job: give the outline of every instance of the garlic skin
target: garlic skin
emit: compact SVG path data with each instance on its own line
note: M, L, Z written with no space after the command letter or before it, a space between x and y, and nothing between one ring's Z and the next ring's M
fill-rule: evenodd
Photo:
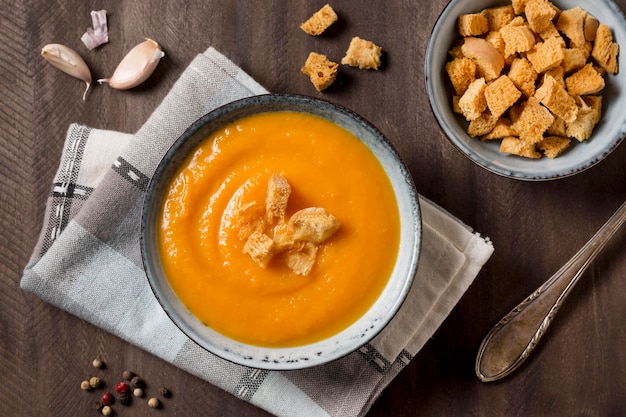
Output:
M83 101L85 99L86 94L90 87L92 80L91 72L85 62L78 53L66 46L61 44L47 44L42 48L41 53L42 57L51 64L65 73L86 83L86 88L83 94Z
M165 55L158 43L147 37L145 41L132 48L119 64L110 78L98 79L98 83L107 83L111 88L123 90L132 88L142 83L152 74L160 60Z

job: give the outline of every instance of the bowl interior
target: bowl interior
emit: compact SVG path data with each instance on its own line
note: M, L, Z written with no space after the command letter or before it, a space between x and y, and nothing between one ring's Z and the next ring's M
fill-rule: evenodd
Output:
M145 269L153 292L172 321L188 336L205 349L232 362L263 369L297 369L321 364L341 357L355 350L367 342L385 327L400 307L410 288L417 266L421 242L421 218L417 196L411 177L395 150L379 131L361 117L346 109L322 100L292 95L260 95L233 102L208 113L197 121L176 141L160 163L148 187L142 215L141 251ZM313 114L329 120L346 129L362 140L378 158L394 188L401 220L401 233L398 257L388 284L377 301L362 318L340 333L328 339L309 345L285 348L267 348L243 344L223 336L201 323L179 300L171 288L161 267L157 243L157 224L164 191L173 174L191 151L210 134L221 127L238 119L258 113L274 111L293 111Z
M510 2L487 0L472 1L452 0L444 10L436 23L428 46L425 64L426 85L433 112L443 130L455 147L475 162L490 171L508 177L525 180L545 180L565 177L582 171L598 163L619 145L626 133L626 114L620 106L626 99L626 58L623 51L619 55L619 74L605 76L606 85L603 91L603 115L590 140L579 143L573 143L569 150L555 159L542 158L535 160L499 153L499 141L490 141L482 142L478 139L470 137L466 132L468 124L463 117L452 111L452 101L453 91L445 70L445 64L449 59L447 52L460 36L456 27L458 16L468 13L476 13L488 7L510 4ZM583 0L554 0L553 3L562 10L580 7L593 15L602 23L607 24L612 31L615 40L623 50L626 46L626 23L622 11L611 0L602 0L591 2Z

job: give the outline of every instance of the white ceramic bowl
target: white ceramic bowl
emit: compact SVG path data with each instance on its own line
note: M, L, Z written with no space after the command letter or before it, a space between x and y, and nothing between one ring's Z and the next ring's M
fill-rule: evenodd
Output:
M609 25L615 40L620 46L618 75L605 76L606 86L602 93L603 97L603 114L590 139L581 143L575 140L565 153L554 159L543 158L536 160L506 154L499 152L500 141L484 141L470 137L466 132L468 124L463 117L452 111L452 102L453 90L445 70L445 64L449 60L448 51L460 37L457 28L457 19L462 14L479 12L485 8L509 4L510 2L494 0L452 0L445 8L435 25L428 45L425 64L426 87L433 112L443 130L454 146L465 155L482 167L497 174L512 178L531 181L556 179L576 174L598 163L619 145L626 134L626 112L623 107L626 102L626 23L623 13L616 4L609 0L586 1L582 0L554 0L553 3L562 10L573 8L578 6L595 16L600 22Z
M233 102L208 113L193 124L173 145L159 165L149 185L143 208L141 242L141 248L144 265L153 292L172 321L188 336L205 349L227 360L247 366L265 369L284 370L304 368L332 361L354 351L369 341L385 327L401 306L411 286L417 267L421 244L421 218L417 196L410 174L392 146L375 127L356 114L342 107L321 100L308 97L289 95L261 95ZM295 111L313 114L329 120L353 133L369 148L381 163L394 188L400 214L401 228L399 251L393 272L383 292L368 311L357 321L343 331L325 340L307 345L285 348L270 348L248 345L226 337L201 323L180 301L170 286L160 264L156 233L160 208L165 188L173 174L188 154L210 134L226 124L253 114L273 111Z

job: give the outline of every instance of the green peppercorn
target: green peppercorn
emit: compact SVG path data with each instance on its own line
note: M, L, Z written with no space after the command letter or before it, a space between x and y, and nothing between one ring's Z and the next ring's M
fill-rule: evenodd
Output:
M89 381L89 384L91 388L96 389L100 387L101 385L101 379L97 377L93 376L95 377L91 377Z
M91 388L89 381L85 380L81 382L81 389L86 390L90 390Z

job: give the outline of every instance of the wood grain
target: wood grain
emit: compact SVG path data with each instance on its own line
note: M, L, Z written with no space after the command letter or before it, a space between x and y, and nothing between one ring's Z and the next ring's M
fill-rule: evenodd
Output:
M373 2L338 0L332 5L343 19L322 37L307 37L297 26L321 5L302 0L257 2L215 0L98 2L91 0L27 0L3 3L0 9L0 220L2 241L0 252L0 416L88 415L96 394L80 392L80 381L98 373L112 386L127 368L145 377L152 392L166 384L174 393L159 415L266 416L263 412L115 337L45 303L20 289L19 280L38 236L50 183L56 170L65 132L72 122L133 133L142 125L195 55L210 46L216 47L272 92L320 96L360 112L384 132L403 155L419 191L491 239L497 251L455 309L412 363L393 381L370 410L367 416L626 416L626 333L624 329L626 281L625 232L619 232L585 275L532 358L514 376L497 383L481 384L472 372L479 342L493 324L569 259L626 198L626 147L621 146L600 164L575 177L543 183L526 183L495 176L474 165L451 146L434 120L425 92L423 63L430 30L446 4L446 0ZM82 102L82 83L47 65L38 55L42 45L53 42L66 44L83 54L96 79L110 75L123 55L146 36L161 43L167 55L153 76L138 88L123 92L95 85ZM337 82L326 93L317 93L299 69L311 50L340 61L352 35L371 39L385 49L385 63L380 72L343 68ZM80 36L91 23L89 11L102 8L109 9L110 42L91 53L81 45ZM153 416L155 411L137 401L130 409L118 409L118 415ZM98 355L109 365L105 370L94 370L89 363ZM616 2L624 11L626 0Z

